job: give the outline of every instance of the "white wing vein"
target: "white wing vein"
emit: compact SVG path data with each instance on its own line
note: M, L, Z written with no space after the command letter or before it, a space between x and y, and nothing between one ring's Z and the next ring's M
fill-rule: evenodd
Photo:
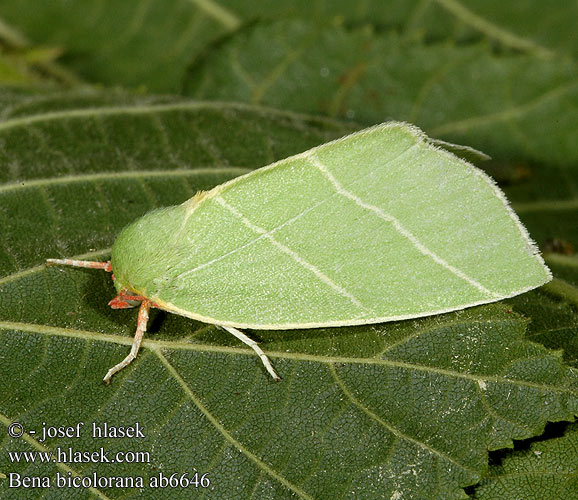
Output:
M359 308L365 311L369 310L353 295L335 282L315 266L304 259L297 253L276 240L271 234L264 229L254 224L240 212L229 204L222 198L218 195L214 200L242 221L248 227L261 235L282 251L294 259L299 264L310 271L322 281L329 286L335 291L341 295L347 298L355 305Z
M459 269L451 265L424 245L392 215L385 212L380 208L376 206L368 204L354 194L344 188L331 173L327 168L317 157L314 153L310 152L303 156L313 165L321 171L334 187L337 192L353 201L361 207L374 213L379 217L391 223L398 232L409 240L418 251L431 258L437 263L482 292L492 297L499 297L500 295L491 291Z
M226 258L254 244L263 239L268 235L271 235L296 221L305 215L329 200L331 197L339 195L337 193L333 193L330 197L317 202L295 216L278 225L244 244L231 250L226 253L214 258L211 260L197 266L178 275L177 279L187 276ZM184 222L181 226L184 227Z

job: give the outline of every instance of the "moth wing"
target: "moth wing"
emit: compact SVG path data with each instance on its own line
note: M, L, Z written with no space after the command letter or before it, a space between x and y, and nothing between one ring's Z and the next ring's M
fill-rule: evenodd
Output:
M517 295L547 282L552 278L532 241L495 183L485 173L450 153L434 147L420 130L406 124L388 123L365 130L273 164L224 184L182 205L174 238L177 243L170 269L157 285L153 299L169 310L203 321L242 328L279 329L350 325L383 322L442 313Z

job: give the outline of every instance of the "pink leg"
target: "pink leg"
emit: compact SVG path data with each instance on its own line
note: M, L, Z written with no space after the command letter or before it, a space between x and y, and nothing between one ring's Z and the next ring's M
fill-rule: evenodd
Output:
M103 262L89 261L85 261L69 259L46 259L46 265L65 265L75 267L89 268L98 269L102 269L108 272L112 272L111 261Z
M140 306L138 317L137 327L131 350L124 360L111 368L104 377L104 383L105 381L108 385L112 376L119 371L128 365L135 359L140 347L146 328L149 316L149 312L152 302L144 298Z
M114 309L122 309L133 308L138 306L144 301L148 300L145 296L133 295L129 295L124 292L128 291L124 288L119 294L109 301L108 305ZM159 308L157 304L150 302L150 307Z

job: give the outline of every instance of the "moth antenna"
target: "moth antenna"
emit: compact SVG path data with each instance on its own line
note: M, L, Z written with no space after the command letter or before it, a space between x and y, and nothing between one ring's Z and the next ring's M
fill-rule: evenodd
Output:
M268 372L276 382L282 380L277 374L271 364L270 361L266 355L254 340L251 339L240 331L232 327L222 325L218 325L233 335L247 345L253 349L259 356L263 364Z
M46 259L46 266L60 265L64 265L74 267L89 268L96 269L100 269L104 270L108 272L112 272L111 261L102 262L92 261L87 261L68 259Z

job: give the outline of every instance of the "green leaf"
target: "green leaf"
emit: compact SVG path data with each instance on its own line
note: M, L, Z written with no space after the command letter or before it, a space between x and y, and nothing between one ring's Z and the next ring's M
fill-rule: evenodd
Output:
M404 24L413 12L415 6L405 0L395 0L385 10L381 1L375 0L359 5L346 0L332 0L260 2L257 8L253 0L245 0L230 2L176 0L167 7L165 0L152 0L145 2L137 0L115 0L71 2L64 0L37 3L33 0L4 0L0 8L0 39L21 42L25 35L35 42L61 47L65 54L62 61L88 81L133 87L144 87L156 92L179 91L186 68L195 57L201 53L212 43L224 36L234 36L239 27L257 18L279 19L288 16L303 16L323 22L327 19L339 18L354 23L377 22L382 25L398 27Z
M539 58L532 54L494 54L487 44L466 45L444 44L410 44L399 35L376 33L369 29L349 29L338 26L320 26L312 22L291 20L253 25L210 50L192 66L187 78L186 92L197 98L242 101L299 111L352 119L365 124L379 123L387 119L405 120L419 125L428 135L475 147L496 158L532 161L574 169L578 159L575 145L578 141L578 72L575 63L569 59Z
M552 440L534 442L526 449L513 452L506 456L500 464L492 465L487 476L476 489L472 498L479 500L541 500L545 498L552 500L569 500L577 497L578 485L578 423L573 423L568 426L563 436Z
M208 41L239 24L239 20L233 12L212 2L193 2L182 0L168 4L161 0L142 2L135 0L97 2L93 1L71 2L60 0L39 3L34 1L14 2L9 0L0 6L0 14L4 19L4 26L14 26L34 42L62 48L64 52L62 63L67 64L87 80L135 87L143 85L150 89L161 91L176 90L193 51L198 50Z
M339 499L466 499L462 487L477 483L487 469L487 450L511 446L512 441L540 434L547 420L570 420L578 411L578 373L562 364L560 354L523 339L527 322L501 303L419 320L351 328L280 332L248 332L260 342L285 380L272 383L252 351L222 331L178 316L155 312L139 358L107 387L100 382L106 370L127 354L136 323L135 310L114 311L106 306L115 291L109 275L98 271L46 268L41 263L48 257L81 255L104 259L119 228L153 207L181 202L198 189L205 189L249 169L282 158L351 131L349 125L246 106L109 96L98 106L98 95L38 96L15 92L15 105L1 95L9 116L0 123L1 156L0 333L0 425L21 422L26 430L41 430L42 422L55 426L97 422L124 426L140 422L146 438L93 440L88 429L78 438L53 438L41 444L37 435L15 439L4 436L0 446L0 474L48 475L65 474L156 477L160 474L209 473L210 490L170 489L171 498L209 497ZM57 446L88 452L99 448L150 452L150 463L17 463L10 460L7 451L53 449ZM74 498L167 498L167 490L103 487L90 490L69 490ZM0 498L14 497L6 479L0 479ZM29 489L26 498L40 498L44 491Z
M112 85L143 86L154 91L179 91L186 66L212 43L224 36L235 36L238 28L256 19L276 20L293 17L316 21L320 24L337 19L353 26L369 24L381 32L394 31L401 34L405 40L456 41L489 40L505 50L518 50L542 59L554 57L576 57L578 50L573 24L566 21L578 17L577 5L568 3L561 7L558 3L533 0L506 3L495 0L473 0L466 3L455 0L424 2L417 0L370 0L359 3L346 0L283 0L257 3L253 0L205 1L175 0L168 5L163 1L113 0L72 2L61 0L42 2L31 0L4 0L0 8L0 39L21 41L25 35L34 42L62 48L65 54L62 63L87 80Z
M79 79L71 72L54 62L60 55L60 49L53 47L35 46L21 33L13 27L7 24L0 17L0 85L18 85L22 86L33 85L39 86L44 85L50 87L58 84L68 86L79 84Z
M59 49L44 47L34 47L14 34L15 40L1 40L6 37L5 28L0 19L0 85L15 86L38 86L42 85L53 86L57 83L64 84L78 83L78 81L64 69L58 66L54 61L60 54Z
M571 366L578 367L578 257L553 254L545 254L546 261L554 273L558 277L553 283L538 290L508 300L514 307L516 311L532 318L526 333L526 338L542 344L552 349L562 349L565 362Z
M25 54L20 55L10 54L0 48L0 82L5 85L29 85L42 81L35 72L34 68L30 61Z
M566 19L578 15L578 4L567 3L563 7L556 2L541 2L534 0L504 3L499 0L471 0L466 2L457 0L437 0L430 3L414 17L412 24L414 30L421 29L427 31L430 36L446 37L449 32L460 34L463 38L473 35L469 31L479 35L483 35L507 48L523 51L541 58L570 56L574 58L578 57L578 47L576 33ZM539 7L540 16L534 15Z

